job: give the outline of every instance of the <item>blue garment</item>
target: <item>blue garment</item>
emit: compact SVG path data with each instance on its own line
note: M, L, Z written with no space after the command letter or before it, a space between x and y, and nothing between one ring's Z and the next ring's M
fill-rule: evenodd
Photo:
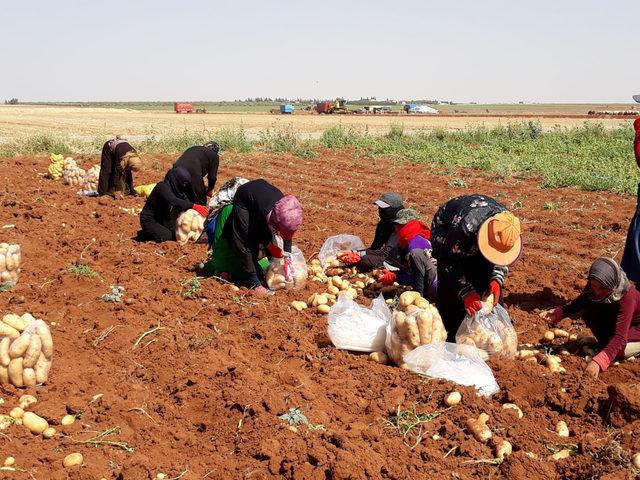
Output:
M636 211L631 221L628 232L623 256L621 262L621 266L629 279L635 282L640 282L640 185L639 183Z

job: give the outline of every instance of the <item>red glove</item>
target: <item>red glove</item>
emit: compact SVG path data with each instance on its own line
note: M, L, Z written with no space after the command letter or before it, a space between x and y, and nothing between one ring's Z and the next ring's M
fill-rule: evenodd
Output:
M489 283L489 290L488 294L493 294L493 306L497 305L500 299L502 293L502 289L499 283L495 280L491 280Z
M396 275L395 273L388 270L383 270L379 276L378 277L378 281L384 285L390 285L394 283L396 279Z
M202 205L194 204L193 205L191 208L196 211L201 215L205 217L209 216L208 215L208 208Z
M348 251L342 253L338 255L338 260L345 264L349 265L357 263L361 260L361 257L359 253L355 251Z
M473 291L465 296L463 300L465 309L469 315L473 315L478 312L482 310L482 305L480 297L477 292Z
M283 256L283 251L278 246L273 243L269 243L266 248L272 256L272 257L277 258L282 258Z

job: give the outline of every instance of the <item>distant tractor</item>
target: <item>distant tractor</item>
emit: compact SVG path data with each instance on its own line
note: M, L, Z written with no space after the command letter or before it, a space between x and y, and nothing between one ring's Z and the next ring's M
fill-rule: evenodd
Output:
M194 104L190 102L174 102L174 113L206 113L206 108L194 108Z
M352 112L346 108L346 102L343 98L338 98L334 101L326 101L320 102L316 105L315 109L317 113L322 114L348 114Z

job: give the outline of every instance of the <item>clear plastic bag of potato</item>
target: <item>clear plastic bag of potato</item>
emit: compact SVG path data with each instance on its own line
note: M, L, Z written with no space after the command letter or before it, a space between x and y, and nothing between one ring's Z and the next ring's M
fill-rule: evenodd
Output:
M386 328L391 319L391 313L382 295L374 300L370 308L359 305L346 294L340 294L336 303L331 308L328 314L328 335L334 346L340 349L365 352L383 351L385 346Z
M405 311L399 310L394 311L391 321L387 329L386 349L389 357L396 365L404 366L406 355L419 346L446 341L447 333L437 308L425 301L427 305L423 308L416 307Z
M355 250L361 250L365 248L363 241L358 237L354 235L342 234L330 237L324 242L324 243L320 250L318 257L323 267L326 267L328 262L332 257L334 260L339 251Z
M5 315L0 322L0 384L11 384L17 387L31 387L47 382L52 361L53 345L51 334L49 328L43 320L36 320L31 314L26 313L21 316L10 314Z
M479 354L479 350L470 346L441 342L421 346L408 353L404 358L405 365L410 371L431 377L446 379L462 385L473 386L483 395L488 396L498 392L499 388L492 371Z
M486 356L494 354L501 355L510 358L514 358L517 350L518 342L516 333L507 311L499 304L492 308L485 304L483 309L472 316L467 315L460 326L456 334L456 343L467 345L474 346L484 352Z
M290 256L291 262L290 282L285 278L284 265L284 258L273 258L270 262L265 275L265 279L268 287L273 290L285 288L300 289L306 285L308 274L306 261L302 252L297 246L293 246Z

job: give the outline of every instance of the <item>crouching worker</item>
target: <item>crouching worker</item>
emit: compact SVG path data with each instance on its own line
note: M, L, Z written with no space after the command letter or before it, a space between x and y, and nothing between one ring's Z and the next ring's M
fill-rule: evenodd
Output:
M437 273L435 261L431 257L432 246L430 241L431 232L428 226L421 222L418 212L411 208L399 210L394 221L398 242L399 263L395 256L388 256L385 260L385 269L381 271L377 279L381 284L390 285L396 282L405 285L411 285L413 289L429 300L435 301L437 281Z
M492 294L494 305L502 301L502 291L509 266L519 258L522 248L520 221L502 205L490 197L476 194L456 197L439 208L432 222L431 232L432 254L437 262L437 297L436 304L446 329L449 333L449 341L455 341L455 335L466 314L472 315L482 309L482 299L486 300Z
M205 205L208 203L207 198L212 196L217 178L217 174L219 166L219 147L217 143L212 141L207 143L203 146L193 146L184 151L173 166L185 168L190 174L195 197L195 203ZM207 179L207 187L205 187L204 180L205 175Z
M630 283L621 267L612 258L600 257L594 261L589 271L586 288L575 300L561 307L543 312L541 316L552 323L556 323L568 316L581 312L583 320L597 340L596 348L600 350L586 366L586 372L597 378L600 372L605 370L616 360L627 358L640 354L640 292Z
M402 196L398 193L394 192L386 192L378 199L374 203L378 208L379 221L376 226L374 239L369 249L349 252L343 252L338 259L346 265L354 265L361 272L366 272L383 267L385 261L392 257L398 257L397 246L398 248L398 239L394 223L398 212L404 208Z
M158 183L150 194L140 215L141 230L138 234L138 240L161 242L176 240L176 222L179 214L189 209L193 209L202 215L206 217L209 212L205 206L193 203L194 195L189 172L181 167L174 167L168 171L163 181Z
M140 171L141 161L135 149L124 139L119 136L108 141L103 145L98 183L98 194L119 197L123 195L135 195L132 172Z
M262 254L265 248L267 257L284 258L284 269L287 280L292 280L291 262L290 258L293 236L302 223L302 208L297 198L292 195L285 195L278 189L263 179L246 182L238 188L233 199L233 203L222 208L216 220L212 256L208 270L219 275L227 274L234 282L245 285L261 297L273 293L262 284L268 260L261 260ZM277 233L283 240L283 250L276 246L274 237Z

